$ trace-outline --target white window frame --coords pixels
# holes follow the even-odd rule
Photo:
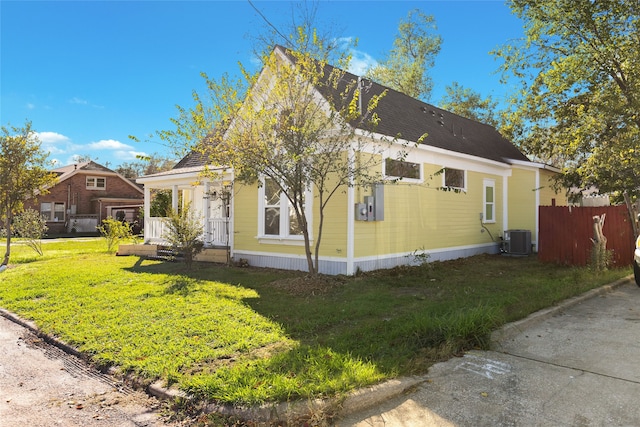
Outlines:
[[[41,202],[40,205],[40,214],[44,217],[46,222],[64,222],[66,218],[66,207],[64,202]],[[49,215],[47,216],[44,214],[43,207],[44,204],[49,205]],[[56,212],[62,212],[62,218],[60,219],[56,218]],[[61,209],[56,210],[56,207],[61,207]]]
[[[382,163],[383,172],[383,176],[387,179],[394,180],[399,180],[403,182],[419,183],[423,183],[423,163],[419,162],[413,162],[406,160],[401,161],[390,157],[386,157]],[[419,177],[420,178],[400,177],[395,175],[391,175],[387,173],[387,160],[404,162],[418,165]]]
[[[466,192],[468,179],[467,178],[467,171],[466,169],[462,169],[450,167],[443,167],[444,170],[442,174],[442,187],[444,188],[448,188],[456,190],[460,190]],[[454,186],[450,186],[446,185],[446,173],[447,169],[463,171],[463,185],[462,187]]]
[[[86,189],[89,190],[106,190],[106,177],[91,176],[87,176],[86,179]],[[103,184],[102,186],[98,186],[99,180],[101,180]]]
[[[496,223],[496,195],[495,180],[491,179],[483,179],[483,223]],[[493,197],[493,201],[491,202],[487,201],[487,191],[488,187],[492,189]],[[493,215],[492,218],[488,218],[487,211],[488,206],[491,206]]]
[[[280,235],[269,235],[265,234],[265,208],[267,207],[265,203],[265,178],[262,178],[260,186],[258,190],[258,239],[260,243],[277,244],[304,245],[304,238],[303,234],[295,235],[290,234],[290,209],[291,205],[284,192],[281,192],[279,201],[280,217]],[[310,239],[313,240],[312,201],[313,201],[312,192],[308,189],[305,193],[305,213],[307,218],[309,235]]]

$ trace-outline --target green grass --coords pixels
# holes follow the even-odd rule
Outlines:
[[[425,372],[431,364],[474,347],[487,348],[490,332],[502,324],[629,274],[631,269],[613,270],[596,275],[586,268],[572,268],[538,263],[535,257],[517,258],[486,256],[429,264],[429,268],[400,268],[352,277],[309,279],[298,273],[269,270],[230,268],[197,262],[190,271],[180,264],[108,255],[104,241],[98,239],[45,242],[43,258],[22,244],[12,246],[12,267],[0,275],[0,306],[36,322],[41,329],[77,347],[99,365],[115,365],[151,380],[160,377],[199,397],[238,404],[247,404],[334,395],[396,376]]]

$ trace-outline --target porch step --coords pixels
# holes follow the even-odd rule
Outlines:
[[[182,253],[174,250],[171,247],[158,245],[155,256],[152,256],[148,258],[168,261],[181,259],[185,256]]]

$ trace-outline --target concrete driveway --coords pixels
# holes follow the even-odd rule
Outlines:
[[[432,367],[419,385],[403,395],[386,402],[376,408],[349,415],[336,422],[338,427],[451,426],[640,426],[640,289],[627,280],[622,286],[559,310],[547,316],[511,327],[498,337],[494,351],[475,351]]]

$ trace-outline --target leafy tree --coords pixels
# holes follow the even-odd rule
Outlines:
[[[13,227],[17,236],[25,239],[27,245],[35,251],[41,256],[43,255],[41,238],[45,236],[48,229],[45,218],[36,210],[28,208],[14,218]]]
[[[46,192],[46,186],[55,182],[56,176],[49,172],[46,167],[47,153],[42,152],[40,142],[31,127],[31,123],[27,121],[23,128],[2,126],[0,138],[0,219],[3,220],[6,233],[6,250],[2,265],[8,265],[10,257],[10,249],[12,233],[12,223],[14,216],[23,211],[25,200],[36,195],[39,190],[41,195]]]
[[[190,205],[179,211],[171,210],[168,217],[164,218],[165,230],[163,237],[171,246],[175,250],[183,254],[186,266],[190,268],[196,255],[203,250],[204,244],[201,238],[202,234],[202,219],[197,217]]]
[[[270,55],[275,45],[280,45],[293,51],[304,52],[318,59],[326,58],[328,62],[336,63],[357,43],[354,39],[346,37],[338,37],[339,30],[332,24],[321,22],[318,16],[319,0],[291,3],[290,21],[281,28],[276,27],[257,7],[253,2],[249,0],[250,4],[264,21],[264,29],[255,35],[249,35],[253,40],[253,53],[258,59]]]
[[[161,189],[156,190],[152,191],[152,198],[150,206],[150,213],[151,217],[166,217],[170,213],[172,205],[172,194],[171,190]]]
[[[322,239],[325,210],[332,197],[342,188],[359,184],[370,183],[380,176],[371,173],[372,165],[379,165],[379,154],[385,149],[384,142],[369,150],[372,156],[358,155],[370,139],[365,132],[356,133],[355,126],[373,130],[378,120],[374,110],[384,94],[370,97],[367,102],[362,101],[363,89],[358,87],[358,80],[337,68],[328,66],[327,59],[332,52],[316,37],[311,44],[315,47],[306,51],[294,51],[276,48],[271,55],[262,58],[263,66],[260,74],[252,75],[243,68],[243,78],[233,80],[225,76],[217,82],[205,76],[209,90],[205,98],[195,93],[196,106],[189,110],[179,108],[179,117],[173,121],[177,126],[176,130],[162,133],[163,137],[178,144],[199,135],[200,141],[194,147],[208,156],[210,164],[231,166],[237,180],[246,183],[265,182],[279,194],[284,194],[293,213],[296,231],[303,235],[309,273],[317,273],[319,251]],[[305,195],[308,190],[313,190],[313,204],[317,203],[319,215],[315,230],[311,229],[306,207],[310,201]],[[299,31],[294,46],[306,46],[309,42],[305,31]],[[338,64],[345,70],[350,58],[344,55]]]
[[[447,110],[467,118],[496,127],[499,125],[496,110],[498,103],[489,96],[483,99],[481,95],[469,88],[465,88],[457,82],[454,82],[445,88],[446,93],[442,98],[440,102],[440,107]]]
[[[595,185],[603,192],[626,191],[637,196],[640,186],[640,153],[638,147],[640,132],[640,22],[640,2],[621,0],[511,0],[510,5],[515,14],[524,21],[526,40],[511,43],[494,53],[504,61],[502,67],[505,79],[514,78],[520,89],[512,101],[512,108],[506,116],[508,122],[504,130],[526,150],[543,161],[553,161],[564,168],[565,184],[584,187]]]
[[[107,251],[111,253],[115,251],[117,245],[122,241],[130,239],[133,237],[132,229],[130,224],[124,221],[120,221],[111,217],[103,220],[102,225],[97,227],[98,230],[101,236],[105,238],[107,245]]]
[[[154,174],[170,170],[174,167],[176,162],[171,158],[154,153],[154,154],[146,156],[136,155],[137,161],[124,162],[113,170],[127,178],[133,179],[141,176]]]
[[[408,13],[407,20],[401,20],[398,29],[398,33],[393,43],[393,47],[384,60],[368,71],[367,76],[377,82],[414,98],[428,100],[431,94],[433,83],[427,71],[434,66],[436,57],[440,50],[442,38],[433,32],[437,30],[435,19],[432,15],[427,15],[418,10],[413,10]]]

